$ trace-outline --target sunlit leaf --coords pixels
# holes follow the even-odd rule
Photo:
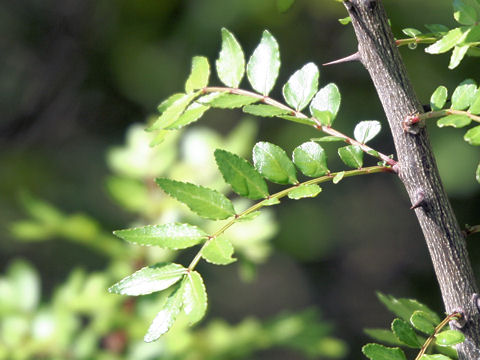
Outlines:
[[[404,34],[413,38],[421,34],[421,31],[418,30],[414,28],[405,28],[401,30]]]
[[[441,354],[425,354],[419,359],[422,360],[453,360],[449,357]]]
[[[165,178],[157,178],[155,181],[165,192],[179,201],[187,205],[189,208],[200,216],[210,219],[225,219],[236,214],[233,205],[230,200],[220,193],[215,190],[189,183],[181,182]]]
[[[403,351],[399,348],[391,348],[378,344],[366,344],[362,349],[363,354],[372,360],[406,360],[406,357]]]
[[[322,136],[324,137],[316,138],[312,138],[311,141],[322,142],[343,142],[344,140],[343,138],[335,136]]]
[[[404,344],[400,341],[398,339],[391,330],[385,329],[364,329],[364,332],[375,340],[392,345],[402,345]]]
[[[180,97],[176,96],[177,95],[171,96],[176,100],[172,102],[168,108],[165,109],[161,115],[147,130],[150,131],[164,129],[172,125],[182,114],[187,107],[199,94],[199,92],[193,92],[195,93],[184,94]],[[161,104],[161,107],[163,108],[166,106]]]
[[[186,94],[180,93],[175,93],[160,103],[157,107],[157,109],[160,114],[164,112],[167,109],[176,101],[183,97]]]
[[[195,245],[207,238],[207,234],[197,227],[189,224],[169,223],[170,224],[158,225],[152,225],[141,227],[114,231],[115,235],[131,243],[139,245],[156,246],[177,250],[190,247]]]
[[[410,347],[415,348],[420,348],[422,346],[418,340],[415,332],[411,325],[405,321],[397,318],[393,321],[391,326],[392,330],[395,335],[401,342]]]
[[[230,241],[224,236],[220,236],[213,239],[201,250],[202,257],[208,262],[218,265],[226,265],[231,263],[235,261],[236,259],[232,257],[234,249]]]
[[[474,99],[477,91],[477,87],[475,81],[471,79],[466,79],[460,83],[454,91],[452,95],[452,108],[458,110],[464,110],[468,108]]]
[[[381,129],[381,123],[375,120],[370,120],[368,121],[362,121],[358,123],[355,127],[354,132],[354,138],[359,142],[364,144],[372,139],[379,133]]]
[[[218,149],[214,153],[218,168],[222,174],[225,181],[231,185],[233,190],[238,194],[253,199],[259,199],[267,197],[269,195],[267,185],[262,177],[248,161],[232,153]]]
[[[210,66],[207,58],[202,56],[195,56],[192,60],[191,72],[185,84],[185,90],[187,94],[207,86],[210,74]]]
[[[472,120],[467,116],[466,115],[462,115],[454,114],[455,115],[450,115],[440,118],[437,122],[437,126],[442,127],[448,126],[456,128],[461,128],[467,126],[471,123]]]
[[[161,311],[157,315],[154,319],[149,328],[144,338],[144,342],[151,342],[157,340],[162,335],[168,331],[174,323],[182,307],[183,303],[183,297],[184,287],[178,284],[175,289],[169,296],[166,301]]]
[[[443,346],[448,346],[455,345],[461,343],[465,341],[465,337],[463,333],[457,330],[445,330],[435,335],[436,340],[436,344]]]
[[[283,149],[278,146],[268,142],[258,142],[253,149],[253,161],[256,169],[267,179],[273,182],[281,184],[293,184],[298,183],[295,167]]]
[[[444,86],[438,86],[434,92],[432,94],[430,100],[430,105],[432,110],[435,111],[443,109],[444,106],[447,99],[448,93],[448,89]]]
[[[123,279],[109,288],[108,291],[112,293],[134,296],[144,295],[163,290],[168,288],[180,280],[187,273],[187,269],[181,265],[172,263],[161,263],[143,268]]]
[[[190,325],[194,324],[201,320],[204,316],[206,312],[207,306],[207,295],[204,283],[202,277],[197,271],[193,271],[188,273],[185,277],[183,281],[184,290],[183,295],[183,309],[186,315],[188,316]]]
[[[349,25],[347,24],[351,23],[351,19],[350,16],[347,17],[338,19],[339,22],[343,25]]]
[[[380,292],[376,292],[379,299],[388,309],[401,318],[406,321],[409,321],[411,316],[415,311],[420,310],[428,313],[430,318],[435,319],[437,324],[440,323],[440,319],[437,314],[425,305],[413,299],[401,298],[396,298],[391,295],[386,295]]]
[[[296,71],[289,79],[283,88],[283,95],[287,103],[296,110],[299,111],[303,110],[310,102],[317,91],[318,87],[319,71],[316,65],[312,63],[308,63],[299,70]]]
[[[460,63],[466,54],[468,50],[470,47],[470,45],[463,45],[461,46],[455,46],[452,52],[452,53],[448,67],[449,69],[453,69],[457,67]]]
[[[338,173],[334,176],[334,177],[332,181],[334,184],[338,184],[344,177],[345,173],[345,171],[343,171]]]
[[[262,38],[260,43],[254,51],[247,64],[247,76],[253,89],[266,96],[269,94],[275,84],[279,72],[280,64],[280,59],[278,43],[272,35],[266,29],[263,33]]]
[[[330,126],[333,122],[338,112],[340,105],[341,100],[341,96],[337,86],[333,82],[320,89],[319,91],[315,96],[312,101],[310,105],[310,111],[312,115],[319,120],[322,125],[326,126]]]
[[[342,161],[348,166],[354,168],[361,168],[363,165],[363,153],[362,149],[358,146],[354,145],[350,145],[348,146],[342,147],[338,149],[338,153]]]
[[[466,132],[464,136],[464,140],[468,142],[469,144],[479,146],[480,144],[480,125],[479,125],[470,129]]]
[[[226,86],[236,88],[238,87],[243,77],[245,70],[245,59],[244,54],[240,45],[232,33],[223,27],[221,31],[222,35],[222,45],[219,57],[216,62],[216,66],[218,77]]]
[[[165,129],[170,130],[179,129],[192,123],[198,120],[210,107],[194,102],[188,106],[182,115],[174,122]]]
[[[315,121],[309,118],[305,117],[300,117],[289,115],[280,115],[279,117],[290,121],[306,125],[315,125]]]
[[[325,152],[323,148],[318,144],[314,142],[310,141],[297,147],[293,152],[293,161],[300,171],[305,175],[311,177],[318,177],[326,174],[330,171],[327,166],[327,157]]]
[[[254,103],[259,101],[260,99],[253,97],[244,95],[240,95],[227,93],[224,93],[213,97],[207,100],[201,100],[202,104],[208,105],[217,108],[230,109],[237,108]]]
[[[279,108],[271,105],[265,104],[260,104],[256,105],[248,105],[243,107],[243,111],[246,113],[257,116],[268,117],[272,117],[289,114],[291,112],[288,110]]]
[[[451,30],[440,39],[433,44],[425,48],[425,52],[432,54],[438,54],[447,52],[462,41],[464,40],[470,30],[470,27],[462,27],[456,28]]]
[[[470,113],[478,115],[479,113],[480,115],[480,92],[478,89],[475,96],[473,99],[472,99],[470,108],[468,110]]]
[[[321,187],[315,184],[309,184],[305,185],[301,185],[297,187],[288,193],[288,198],[296,200],[304,198],[312,198],[318,195],[321,191]]]

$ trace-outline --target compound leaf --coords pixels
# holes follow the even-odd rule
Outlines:
[[[195,245],[207,238],[207,234],[202,230],[195,226],[187,224],[173,223],[168,224],[158,225],[152,225],[141,227],[114,231],[115,235],[133,244],[152,246],[157,246],[174,250],[187,248]]]
[[[291,160],[288,157],[284,150],[278,146],[268,142],[258,142],[253,149],[253,160],[255,168],[267,179],[275,183],[284,184],[294,184],[298,183],[295,167]]]
[[[186,315],[188,316],[190,325],[194,324],[201,320],[204,316],[206,312],[207,306],[207,295],[204,283],[202,278],[200,274],[196,271],[192,271],[186,275],[183,281],[184,290],[183,295],[183,309]]]
[[[187,94],[207,86],[210,74],[210,66],[207,58],[202,56],[195,56],[192,60],[191,72],[185,84],[185,90]]]
[[[165,178],[157,178],[155,181],[166,193],[187,205],[190,209],[202,217],[210,219],[225,219],[236,214],[233,205],[230,200],[220,193],[215,190],[189,183],[181,182]]]
[[[139,270],[115,284],[108,289],[109,292],[124,295],[136,296],[148,294],[166,289],[177,282],[187,273],[187,269],[181,265],[173,263],[160,263],[152,266],[145,267]]]
[[[303,110],[309,103],[317,91],[318,87],[319,71],[316,65],[312,63],[308,63],[293,74],[283,88],[283,95],[287,103],[298,111]]]
[[[222,45],[219,57],[216,61],[216,66],[218,77],[226,86],[236,88],[238,87],[243,77],[245,70],[245,59],[244,54],[240,45],[232,33],[225,28],[222,28],[221,32],[222,36]]]
[[[217,149],[214,153],[217,165],[225,181],[232,186],[232,189],[238,194],[253,199],[259,199],[267,197],[269,195],[267,185],[263,178],[248,161],[234,154],[224,150]]]
[[[305,175],[311,177],[318,177],[326,174],[330,171],[327,166],[327,157],[325,152],[323,148],[318,144],[312,141],[304,143],[296,148],[293,152],[293,161],[300,171]]]
[[[260,43],[254,51],[247,64],[247,76],[253,89],[265,96],[269,94],[273,87],[278,76],[280,65],[280,59],[278,43],[272,35],[266,29],[263,33],[262,38]]]

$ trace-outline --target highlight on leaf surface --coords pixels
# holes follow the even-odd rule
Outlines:
[[[334,83],[330,83],[318,91],[318,92],[313,99],[310,105],[310,109],[311,115],[318,119],[322,125],[327,126],[331,126],[338,112],[340,105],[341,100],[341,96],[338,87]]]
[[[238,87],[245,73],[245,57],[242,48],[232,33],[223,27],[221,31],[222,39],[222,44],[220,53],[216,63],[216,69],[219,78],[226,86],[236,88]]]
[[[379,133],[381,129],[381,123],[375,120],[369,120],[367,121],[362,121],[358,123],[355,127],[354,132],[354,138],[359,142],[364,144],[372,139]]]
[[[294,184],[298,183],[295,167],[293,163],[289,158],[283,149],[278,146],[268,142],[258,142],[253,149],[253,161],[255,167],[261,175],[263,175],[266,179],[275,183],[284,184]]]
[[[190,271],[185,277],[183,281],[184,282],[183,287],[184,287],[183,296],[183,310],[189,319],[189,324],[192,325],[196,323],[201,320],[204,316],[206,312],[207,308],[207,294],[203,280],[200,274],[196,271]]]
[[[299,70],[296,71],[289,79],[282,89],[284,97],[287,103],[297,111],[303,110],[310,102],[317,91],[318,87],[319,71],[316,65],[312,63],[308,63]]]
[[[163,290],[168,288],[180,280],[187,273],[187,269],[181,265],[173,263],[161,263],[143,268],[123,279],[109,288],[108,291],[112,293],[134,296],[144,295]]]
[[[224,236],[219,236],[209,241],[206,246],[202,248],[201,253],[202,257],[208,262],[218,265],[227,265],[237,260],[232,257],[234,249],[230,241]]]
[[[215,190],[185,182],[181,182],[165,178],[157,178],[155,181],[159,187],[172,197],[185,204],[194,212],[202,217],[215,220],[220,219],[225,219],[236,214],[233,205],[229,199],[222,194]]]
[[[293,152],[293,161],[299,170],[305,175],[311,177],[318,177],[326,174],[330,171],[327,166],[327,156],[323,148],[318,144],[312,141],[304,143],[296,148]]]
[[[202,56],[195,56],[192,60],[192,65],[191,72],[185,84],[185,90],[187,94],[207,86],[208,84],[210,73],[210,66],[207,58]]]
[[[471,79],[466,79],[460,83],[454,91],[452,95],[452,108],[458,110],[464,110],[468,108],[474,99],[477,91],[477,86],[475,81]]]
[[[296,200],[304,198],[312,198],[316,196],[322,191],[321,187],[315,184],[303,184],[297,187],[296,187],[288,193],[288,197],[291,199]]]
[[[342,147],[338,149],[338,153],[342,161],[348,166],[354,168],[361,168],[363,165],[363,150],[359,146],[355,145],[347,145],[349,146]]]
[[[260,43],[254,51],[247,64],[247,77],[253,89],[265,96],[269,94],[275,84],[279,72],[280,64],[280,57],[278,44],[274,37],[266,29],[263,33]]]
[[[438,86],[434,92],[432,94],[430,100],[430,105],[432,110],[435,111],[443,109],[444,106],[446,102],[448,94],[448,89],[444,86]]]

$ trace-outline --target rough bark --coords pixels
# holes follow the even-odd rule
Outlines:
[[[408,116],[423,111],[407,75],[405,67],[395,43],[381,0],[351,0],[344,3],[351,17],[357,38],[359,59],[369,73],[385,111],[394,140],[398,159],[398,170],[399,176],[404,185],[413,204],[424,198],[419,207],[414,210],[426,241],[440,287],[446,312],[450,313],[460,310],[465,314],[466,324],[461,330],[466,334],[466,341],[458,346],[459,359],[480,359],[480,330],[479,311],[471,298],[478,290],[469,260],[465,241],[441,181],[425,127],[420,125],[411,132],[405,132],[401,123]]]

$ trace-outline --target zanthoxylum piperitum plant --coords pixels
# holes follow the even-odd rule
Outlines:
[[[414,92],[397,48],[404,45],[414,48],[419,44],[429,44],[425,51],[434,55],[452,50],[449,69],[457,67],[465,55],[480,55],[480,0],[453,0],[454,17],[460,26],[453,29],[437,24],[426,25],[427,33],[411,28],[403,29],[406,39],[394,39],[381,0],[351,0],[343,2],[349,14],[341,23],[352,23],[358,42],[358,52],[328,65],[351,61],[359,61],[369,73],[382,103],[395,144],[396,156],[388,155],[366,144],[381,131],[381,123],[375,120],[361,121],[355,126],[352,137],[333,128],[341,102],[340,90],[333,82],[319,88],[319,69],[314,63],[308,63],[292,75],[282,89],[284,103],[268,96],[276,83],[280,65],[279,45],[271,33],[265,30],[258,45],[246,64],[243,50],[234,35],[226,29],[221,30],[222,46],[214,67],[223,86],[210,86],[210,65],[207,58],[198,55],[193,58],[191,72],[185,84],[185,91],[173,94],[158,106],[160,115],[146,130],[157,133],[151,146],[158,144],[170,133],[200,119],[211,108],[233,109],[240,108],[245,113],[261,117],[274,117],[296,122],[326,136],[313,135],[311,140],[296,147],[291,157],[281,147],[266,141],[257,142],[252,151],[253,164],[229,151],[217,149],[214,154],[219,171],[235,193],[254,201],[247,209],[235,209],[233,203],[224,195],[212,189],[166,178],[156,178],[156,183],[166,193],[186,205],[200,217],[218,221],[217,231],[208,233],[196,226],[185,223],[172,223],[115,231],[115,235],[131,243],[179,250],[199,245],[199,250],[188,265],[162,263],[142,268],[111,287],[110,292],[134,296],[169,290],[169,295],[145,335],[145,342],[154,341],[168,331],[181,311],[187,315],[191,324],[198,323],[206,313],[207,295],[201,274],[195,269],[201,260],[218,265],[226,265],[235,261],[233,247],[225,233],[238,222],[252,220],[264,207],[276,205],[286,198],[295,200],[316,197],[322,190],[321,185],[328,182],[335,184],[349,177],[382,173],[398,176],[405,186],[425,238],[439,283],[447,315],[443,320],[426,306],[416,301],[379,294],[380,300],[399,317],[392,322],[391,330],[368,329],[367,334],[385,343],[420,349],[416,359],[448,359],[457,357],[470,360],[480,358],[480,331],[478,290],[465,246],[465,235],[480,231],[479,226],[470,226],[462,232],[442,185],[428,138],[425,123],[437,118],[437,125],[461,128],[480,122],[480,92],[475,81],[470,79],[461,82],[447,103],[448,91],[444,86],[438,86],[432,95],[429,106],[422,106]],[[378,344],[368,344],[362,350],[369,359],[407,359],[399,347],[388,347]],[[338,148],[338,155],[347,168],[332,172],[327,165],[327,155],[321,144],[325,142],[341,142],[347,144]],[[480,124],[465,132],[464,140],[473,145],[480,145]],[[266,181],[286,186],[281,191],[271,194]],[[252,90],[238,88],[246,72]],[[372,166],[364,166],[364,154],[376,159],[378,163]],[[476,170],[476,178],[480,183],[480,164]],[[298,180],[298,171],[310,180]],[[442,331],[448,323],[452,329]],[[422,337],[415,330],[427,335]]]

